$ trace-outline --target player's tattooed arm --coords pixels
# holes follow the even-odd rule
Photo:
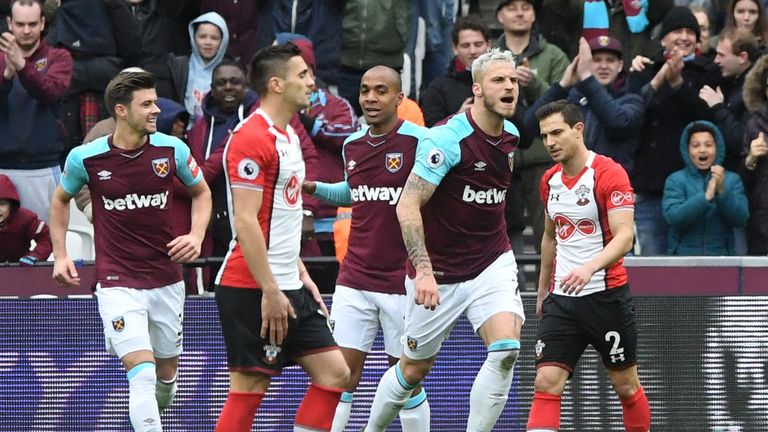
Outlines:
[[[437,187],[411,172],[408,178],[399,203],[397,207],[397,214],[400,224],[405,246],[412,263],[417,270],[431,271],[431,263],[427,251],[425,243],[423,222],[420,211],[421,207],[430,199]]]

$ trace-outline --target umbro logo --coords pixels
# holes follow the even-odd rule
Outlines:
[[[484,171],[487,164],[483,161],[479,161],[474,164],[474,167],[475,165],[474,171]]]
[[[97,173],[98,177],[99,175],[99,180],[107,180],[111,179],[111,172],[106,170],[103,170]]]
[[[347,164],[347,170],[351,170],[354,169],[356,165],[356,161],[352,160]]]

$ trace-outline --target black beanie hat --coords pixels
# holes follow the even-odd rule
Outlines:
[[[690,9],[684,6],[675,6],[667,13],[662,23],[661,32],[659,37],[662,38],[672,31],[683,28],[688,28],[694,31],[696,35],[696,40],[700,41],[700,28],[698,22]]]

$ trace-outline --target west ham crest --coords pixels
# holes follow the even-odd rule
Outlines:
[[[403,160],[403,153],[387,153],[386,155],[385,166],[388,171],[392,173],[399,171],[402,166]]]
[[[36,61],[34,66],[35,66],[36,71],[40,72],[41,71],[46,67],[47,63],[47,56],[46,58],[42,58]]]
[[[514,152],[510,152],[509,154],[508,152],[508,164],[511,172],[513,172],[514,168]]]
[[[115,318],[111,321],[113,328],[116,332],[121,332],[125,327],[125,323],[123,315]]]
[[[407,336],[407,345],[410,350],[415,351],[418,347],[418,341],[415,339],[409,336]]]
[[[161,178],[165,178],[169,174],[170,170],[170,165],[169,158],[160,158],[158,159],[154,159],[151,161],[153,170],[156,175]]]
[[[545,343],[544,343],[540,340],[538,340],[535,346],[535,355],[537,359],[541,359],[543,356],[543,350],[545,347]]]

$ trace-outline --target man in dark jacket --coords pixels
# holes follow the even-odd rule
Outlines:
[[[488,28],[478,15],[470,15],[459,18],[454,28],[452,34],[453,51],[455,56],[446,75],[436,79],[427,87],[423,94],[423,99],[421,104],[425,119],[426,126],[430,127],[451,115],[467,111],[471,106],[473,99],[472,88],[471,65],[474,60],[490,48],[490,33]]]
[[[66,50],[51,48],[40,38],[45,25],[40,3],[29,0],[14,0],[12,4],[12,13],[8,20],[11,32],[5,32],[0,35],[0,70],[4,71],[0,83],[0,174],[5,174],[17,185],[22,202],[43,220],[48,221],[51,197],[60,177],[59,158],[64,148],[60,124],[60,99],[70,84],[72,73],[72,58]]]
[[[721,79],[719,70],[711,60],[697,55],[696,46],[700,32],[697,20],[688,7],[674,7],[663,20],[660,37],[662,48],[655,60],[644,58],[635,58],[630,76],[630,91],[640,94],[646,105],[645,122],[641,130],[640,145],[634,156],[634,167],[630,177],[636,194],[635,219],[641,255],[664,255],[667,250],[667,225],[662,215],[661,201],[665,179],[673,172],[684,167],[678,144],[683,128],[692,121],[711,118],[711,109],[697,96],[704,84],[714,88]]]
[[[623,74],[622,47],[618,40],[605,36],[600,36],[588,42],[581,37],[579,48],[579,52],[569,66],[560,82],[553,84],[537,102],[526,112],[525,127],[534,135],[539,135],[538,120],[535,115],[538,108],[550,102],[562,99],[567,99],[581,107],[585,122],[584,138],[587,149],[609,157],[620,164],[628,172],[632,172],[633,154],[638,144],[640,128],[644,122],[645,107],[642,99],[639,95],[627,92]]]
[[[726,170],[737,171],[741,161],[741,155],[746,122],[749,117],[742,96],[742,90],[746,74],[761,55],[758,41],[749,30],[727,29],[719,37],[716,49],[715,63],[719,66],[723,79],[722,83],[716,88],[704,85],[699,92],[699,96],[712,109],[714,122],[724,135],[726,150],[724,166]]]
[[[44,261],[51,255],[52,247],[48,225],[33,212],[20,206],[19,196],[13,183],[7,176],[0,174],[0,242],[3,246],[0,250],[0,262],[19,262],[26,265],[32,265],[38,261]],[[30,250],[31,240],[35,241],[35,247]]]

